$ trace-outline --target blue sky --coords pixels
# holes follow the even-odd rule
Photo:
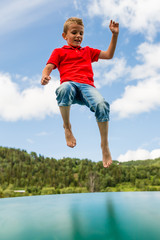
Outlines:
[[[125,161],[160,157],[160,133],[159,128],[160,112],[160,63],[159,59],[160,53],[160,2],[156,0],[88,0],[84,1],[68,0],[64,1],[48,0],[13,0],[0,1],[0,129],[0,145],[3,146],[24,149],[29,152],[33,151],[47,157],[53,157],[57,159],[65,157],[87,158],[97,162],[101,160],[100,137],[94,115],[88,108],[76,105],[71,107],[71,118],[72,128],[78,144],[73,150],[67,147],[65,141],[61,118],[55,97],[55,90],[59,85],[59,74],[57,70],[53,71],[51,75],[52,79],[46,87],[40,85],[42,71],[53,49],[66,44],[61,35],[65,20],[72,16],[82,17],[85,25],[85,34],[82,46],[88,46],[104,50],[108,47],[111,37],[111,33],[108,26],[110,19],[118,21],[120,25],[120,31],[115,55],[112,60],[102,60],[93,64],[95,83],[100,92],[111,105],[111,110],[109,134],[110,149],[114,160]]]

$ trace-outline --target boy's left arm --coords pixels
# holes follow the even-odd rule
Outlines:
[[[105,51],[101,51],[99,55],[99,59],[109,59],[113,58],[117,42],[119,31],[119,23],[117,23],[111,20],[110,23],[109,27],[112,33],[112,36],[110,44],[107,50]]]

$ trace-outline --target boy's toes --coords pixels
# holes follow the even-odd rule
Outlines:
[[[67,142],[67,146],[73,148],[76,146],[76,141],[72,141],[74,142]]]
[[[112,163],[112,161],[107,161],[109,162],[103,162],[103,167],[108,168]]]

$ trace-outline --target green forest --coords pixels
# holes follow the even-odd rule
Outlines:
[[[102,166],[102,162],[94,162],[88,159],[66,158],[58,159],[45,157],[41,155],[37,156],[36,152],[27,153],[27,151],[13,148],[0,147],[0,198],[11,197],[54,194],[74,193],[97,192],[109,192],[132,191],[160,191],[160,158],[154,160],[132,161],[119,163],[118,161],[113,161],[113,163],[110,167],[106,169]]]

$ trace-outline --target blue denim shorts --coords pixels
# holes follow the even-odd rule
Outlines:
[[[62,83],[58,88],[57,87],[55,94],[56,92],[58,106],[69,106],[73,104],[76,104],[85,105],[90,108],[91,111],[95,113],[95,116],[98,122],[102,122],[109,121],[109,117],[110,107],[109,105],[101,95],[96,88],[90,85],[86,84],[79,83],[71,81],[70,81]]]

